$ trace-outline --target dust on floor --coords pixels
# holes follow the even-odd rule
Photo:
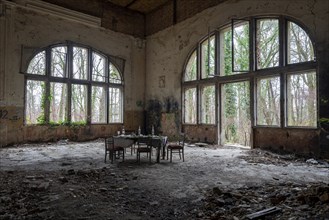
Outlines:
[[[269,213],[266,219],[329,219],[329,167],[327,162],[308,158],[299,158],[292,155],[279,155],[257,149],[251,150],[233,147],[221,147],[215,146],[203,147],[191,146],[185,147],[185,163],[176,154],[172,164],[165,159],[156,164],[154,155],[151,165],[145,157],[140,164],[136,163],[136,155],[127,151],[125,162],[104,163],[104,145],[102,139],[90,142],[78,143],[63,141],[56,143],[30,144],[0,149],[0,219],[236,219],[245,219],[252,218],[252,214],[270,208],[275,208],[277,212]]]

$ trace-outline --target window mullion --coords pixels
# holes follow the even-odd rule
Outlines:
[[[72,104],[72,83],[71,81],[73,74],[72,75],[73,70],[73,51],[72,44],[69,44],[67,47],[67,66],[66,70],[67,70],[68,83],[67,88],[68,92],[67,103],[68,101],[67,114],[67,121],[70,122],[71,122],[71,118],[72,112],[71,114]]]
[[[89,83],[88,82],[87,89],[87,118],[86,120],[87,124],[91,124],[91,113],[92,115],[91,106],[91,89],[92,71],[92,64],[93,66],[92,59],[92,51],[89,47],[88,49],[88,56],[87,67],[88,65],[87,71],[88,71],[87,75],[88,75],[87,79]]]
[[[45,83],[45,90],[46,94],[45,95],[46,99],[44,101],[44,112],[45,122],[48,123],[49,123],[50,117],[50,101],[48,97],[50,97],[50,86],[49,77],[51,74],[51,50],[52,49],[48,48],[46,50],[46,80],[44,81]]]
[[[287,61],[286,59],[287,45],[286,30],[286,26],[285,19],[281,16],[279,19],[279,66],[281,67],[286,65]]]
[[[105,61],[106,62],[105,67],[106,65],[105,72],[105,83],[107,84],[106,89],[106,94],[105,92],[106,96],[106,123],[108,124],[110,123],[109,112],[109,107],[110,109],[109,102],[109,83],[110,79],[109,70],[110,64],[108,56]]]

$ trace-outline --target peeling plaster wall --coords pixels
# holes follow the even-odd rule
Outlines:
[[[24,110],[24,75],[20,73],[21,55],[22,47],[36,49],[62,42],[69,41],[89,46],[104,53],[121,58],[125,60],[125,66],[123,75],[124,79],[124,91],[127,98],[124,99],[124,107],[125,111],[124,116],[127,129],[138,130],[138,125],[143,123],[143,108],[135,104],[144,99],[145,77],[145,42],[141,39],[107,30],[103,28],[89,25],[48,14],[39,11],[28,9],[23,6],[8,2],[2,5],[5,9],[3,14],[0,15],[0,109],[0,146],[22,142],[33,141],[42,141],[54,140],[64,138],[72,138],[76,140],[83,140],[96,138],[116,133],[117,129],[121,128],[121,125],[92,125],[80,128],[76,127],[75,128],[62,126],[57,127],[37,126],[23,126]]]
[[[288,1],[284,0],[228,0],[228,1],[203,11],[188,19],[168,28],[147,37],[146,56],[146,82],[153,82],[146,87],[146,100],[157,100],[162,103],[166,97],[173,97],[178,103],[180,113],[182,108],[181,95],[181,81],[184,64],[189,54],[196,46],[200,39],[206,36],[209,30],[212,31],[219,27],[229,24],[232,18],[240,18],[261,15],[284,15],[292,18],[304,24],[307,28],[316,45],[316,53],[318,65],[319,81],[319,95],[320,99],[329,100],[328,84],[329,80],[328,66],[329,36],[329,1],[325,0],[292,0]],[[329,118],[329,102],[320,101],[319,117]],[[204,129],[201,124],[192,129],[188,126],[189,135],[202,140],[204,135],[197,130]],[[329,145],[327,136],[321,135],[327,137],[319,142],[311,142],[320,147],[329,155]],[[262,135],[263,132],[256,132],[260,129],[255,128],[256,140],[258,140],[257,145],[261,147],[266,144],[258,135]],[[303,132],[299,133],[298,130],[291,129],[290,143],[293,143],[294,137],[299,135],[304,136]],[[307,149],[312,140],[306,137],[299,148],[303,148],[302,152]],[[273,136],[278,136],[282,135],[281,129],[276,130],[264,129],[270,131]],[[273,143],[272,148],[280,149],[282,147]],[[174,127],[170,129],[182,130],[180,127]],[[165,77],[165,86],[159,86],[163,84],[163,77]],[[289,151],[289,145],[285,145],[284,148]],[[315,137],[320,138],[318,130]],[[218,132],[212,132],[216,137]],[[166,134],[169,130],[163,131]],[[294,135],[295,130],[298,135]]]

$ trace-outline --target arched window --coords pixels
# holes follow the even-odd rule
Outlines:
[[[253,17],[248,19],[234,20],[230,26],[225,26],[209,34],[199,42],[188,58],[183,73],[183,124],[216,124],[216,112],[220,112],[220,118],[223,135],[235,139],[233,132],[237,136],[246,136],[248,132],[245,125],[280,127],[317,127],[317,110],[316,65],[313,44],[307,32],[298,24],[285,17]],[[237,129],[238,125],[244,129],[239,135]],[[218,100],[219,107],[215,107]]]
[[[25,76],[26,81],[25,94],[25,124],[93,124],[122,123],[123,105],[123,83],[120,71],[107,55],[103,54],[88,47],[70,43],[58,45],[50,46],[35,54],[30,61]]]

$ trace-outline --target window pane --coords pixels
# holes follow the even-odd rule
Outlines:
[[[67,85],[62,83],[50,83],[50,93],[51,97],[50,102],[50,122],[58,123],[62,123],[66,121],[67,105]]]
[[[316,72],[308,72],[308,73],[289,75],[287,79],[288,85],[287,98],[288,120],[288,126],[307,126],[316,127],[317,115],[317,107],[316,109],[317,104],[316,85]]]
[[[257,60],[257,69],[261,69],[278,66],[279,64],[279,24],[277,19],[262,19],[257,21],[257,40],[256,44]]]
[[[118,70],[114,65],[110,63],[109,67],[110,83],[122,84],[121,83],[121,78],[120,74]]]
[[[66,77],[66,69],[67,51],[67,47],[63,46],[59,46],[61,47],[56,47],[52,48],[51,53],[51,75],[55,77]]]
[[[121,90],[118,88],[109,88],[109,122],[115,123],[116,122],[122,122],[122,108],[121,110],[122,105],[122,101]]]
[[[240,82],[228,83],[222,86],[222,95],[221,104],[222,108],[221,117],[221,127],[222,125],[221,142],[224,144],[237,144],[246,146],[250,146],[251,123],[250,110],[250,83],[247,81]]]
[[[45,70],[45,66],[46,60],[45,51],[42,51],[34,56],[30,62],[27,71],[27,73],[31,74],[44,75],[45,75],[46,71]]]
[[[77,122],[86,123],[87,113],[87,86],[85,85],[80,85],[74,84],[72,85],[72,89],[71,106],[72,104],[71,111],[71,121],[73,122]]]
[[[192,124],[196,124],[197,120],[197,102],[196,97],[197,99],[196,92],[196,88],[188,88],[190,89],[186,89],[184,93],[184,122],[187,123]]]
[[[105,71],[106,69],[105,64],[106,66],[106,61],[105,57],[101,55],[94,52],[92,54],[92,61],[93,65],[92,70],[92,80],[94,81],[98,81],[105,82]]]
[[[104,87],[93,86],[92,89],[92,104],[91,109],[92,107],[92,113],[91,122],[94,123],[106,123],[106,103],[107,105],[106,98],[106,91]]]
[[[87,68],[88,62],[88,50],[84,48],[78,47],[73,47],[73,78],[76,79],[81,79],[85,80],[88,79],[88,73]]]
[[[222,30],[220,34],[220,52],[219,56],[220,60],[220,75],[225,76],[234,74],[238,74],[232,72],[232,33],[231,28],[227,28],[223,30]]]
[[[280,125],[280,77],[270,77],[272,78],[259,79],[257,82],[257,124],[260,125],[265,125],[276,126]]]
[[[42,124],[45,122],[44,111],[45,91],[45,83],[41,81],[27,80],[26,89],[26,100],[25,118],[26,124]]]
[[[186,66],[185,73],[184,81],[189,81],[196,80],[197,78],[197,54],[195,50],[191,55]]]
[[[215,124],[215,86],[206,86],[201,89],[201,108],[202,112],[201,113],[202,123],[209,124]]]
[[[202,78],[206,78],[213,77],[215,73],[215,36],[213,35],[214,36],[210,36],[210,38],[204,41],[201,46],[201,70]]]
[[[312,43],[309,37],[305,31],[299,26],[296,24],[292,22],[288,22],[288,63],[296,63],[314,60],[314,52]]]
[[[249,22],[242,22],[244,23],[235,24],[233,29],[234,31],[233,37],[234,59],[234,70],[235,72],[244,71],[249,71]]]

